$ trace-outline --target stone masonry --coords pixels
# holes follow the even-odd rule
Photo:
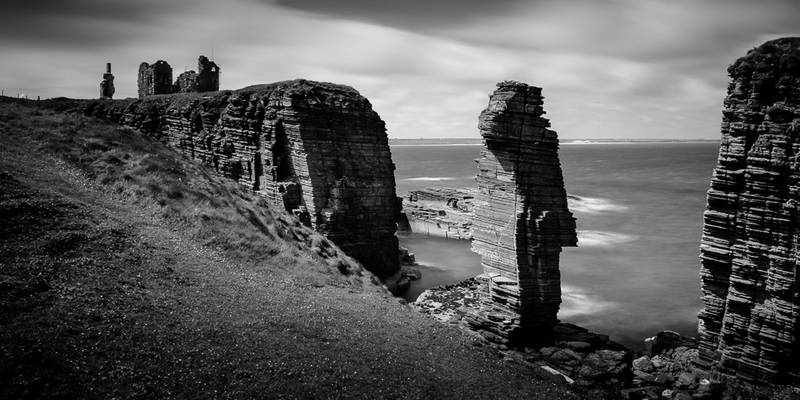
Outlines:
[[[103,75],[103,78],[100,84],[100,99],[111,99],[115,93],[114,80],[114,76],[111,72],[111,63],[106,63],[106,71]]]
[[[474,214],[472,250],[481,255],[484,272],[489,278],[488,291],[481,294],[481,307],[467,317],[468,323],[491,341],[509,346],[526,345],[547,342],[554,326],[558,323],[557,314],[561,301],[559,259],[562,246],[577,246],[575,220],[567,207],[567,200],[558,154],[557,133],[549,129],[549,121],[543,117],[541,89],[513,81],[497,83],[498,88],[490,97],[488,107],[480,114],[479,127],[485,146],[478,161],[478,192]]]
[[[166,61],[160,60],[151,65],[145,62],[141,63],[139,67],[138,78],[138,93],[140,99],[146,96],[172,93],[172,68]]]
[[[397,239],[395,235],[399,204],[395,191],[394,170],[384,124],[367,99],[351,87],[301,80],[249,87],[234,91],[178,94],[108,102],[89,102],[85,108],[85,113],[111,119],[159,139],[187,156],[204,164],[214,171],[238,182],[263,196],[273,205],[284,208],[328,237],[347,253],[381,278],[389,277],[399,269]]]
[[[749,382],[783,382],[800,387],[800,274],[800,221],[798,211],[800,204],[800,38],[786,38],[768,42],[750,52],[731,66],[728,71],[732,79],[723,105],[722,134],[718,162],[707,194],[708,204],[704,217],[700,270],[704,307],[699,316],[700,359],[698,363],[701,367]]]

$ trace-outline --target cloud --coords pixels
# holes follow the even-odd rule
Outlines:
[[[231,0],[226,2],[191,0],[125,2],[110,0],[101,3],[85,0],[40,2],[11,0],[13,12],[0,15],[0,42],[3,46],[1,87],[15,91],[18,87],[30,95],[95,97],[105,61],[113,62],[118,97],[136,95],[136,70],[141,61],[168,60],[177,73],[194,66],[198,55],[213,53],[222,68],[221,87],[230,89],[298,77],[352,85],[368,98],[386,122],[390,137],[477,137],[477,118],[497,80],[516,79],[544,88],[545,108],[553,126],[562,138],[657,137],[682,138],[712,138],[718,135],[720,105],[727,80],[725,67],[750,48],[781,33],[791,33],[797,12],[788,2],[776,1],[769,7],[739,1],[613,0],[603,3],[585,0],[500,1],[457,0],[388,2],[373,0],[314,1],[310,0]]]

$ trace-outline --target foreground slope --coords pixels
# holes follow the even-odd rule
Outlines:
[[[325,239],[285,215],[270,211],[262,200],[177,155],[159,143],[126,129],[93,119],[43,110],[5,100],[0,103],[0,378],[0,398],[510,398],[574,398],[562,388],[535,378],[527,368],[500,360],[454,328],[444,326],[397,303],[369,273]]]

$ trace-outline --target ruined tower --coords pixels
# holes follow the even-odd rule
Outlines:
[[[172,68],[166,61],[160,60],[151,65],[145,62],[140,64],[138,76],[138,89],[139,99],[150,95],[165,94],[169,94],[173,92],[172,85]]]
[[[479,120],[479,128],[485,146],[478,161],[477,181],[479,192],[476,201],[472,249],[481,256],[484,273],[489,276],[489,292],[481,294],[481,307],[467,316],[468,323],[491,341],[510,346],[546,342],[558,321],[557,314],[561,301],[559,259],[562,246],[577,246],[575,220],[568,208],[558,153],[557,133],[549,129],[550,123],[543,116],[541,89],[514,81],[505,81],[498,84]]]
[[[114,76],[111,72],[111,63],[106,63],[106,71],[103,75],[103,78],[100,84],[100,99],[111,99],[115,93],[114,80]]]
[[[197,87],[197,92],[219,91],[219,67],[214,62],[209,60],[206,56],[201,55],[198,60]]]
[[[708,192],[701,247],[701,284],[704,307],[699,315],[700,357],[698,364],[702,367],[747,381],[788,383],[800,387],[800,276],[797,271],[800,266],[800,38],[784,38],[765,43],[738,60],[728,70],[731,80],[723,106],[719,157]]]
[[[198,60],[198,72],[192,70],[181,73],[176,80],[173,86],[173,92],[177,93],[200,92],[219,91],[219,67],[212,61],[206,57],[201,55]]]

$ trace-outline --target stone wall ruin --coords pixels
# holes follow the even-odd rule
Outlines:
[[[152,95],[178,93],[211,92],[219,90],[219,80],[220,68],[216,63],[201,55],[198,59],[198,73],[192,70],[181,73],[173,84],[172,77],[172,68],[166,61],[160,60],[151,65],[145,62],[140,65],[139,69],[138,88],[139,98]]]
[[[169,94],[173,92],[172,86],[172,67],[166,61],[160,60],[151,65],[145,62],[140,63],[138,74],[138,92],[139,98],[152,95]]]

